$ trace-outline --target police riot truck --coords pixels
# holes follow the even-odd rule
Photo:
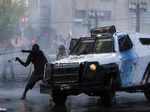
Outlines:
[[[100,96],[102,103],[106,106],[111,106],[115,92],[120,91],[131,92],[129,93],[138,92],[143,92],[148,100],[150,100],[150,35],[135,33],[130,33],[116,32],[116,29],[114,25],[110,26],[107,26],[96,28],[91,29],[91,36],[87,37],[81,37],[78,39],[72,39],[69,55],[66,58],[51,62],[52,63],[47,63],[45,67],[45,71],[43,81],[40,86],[41,93],[49,93],[49,91],[52,91],[52,95],[55,103],[58,104],[64,104],[68,95],[77,95],[81,93],[84,93],[90,96]]]

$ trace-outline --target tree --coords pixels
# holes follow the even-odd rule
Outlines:
[[[0,39],[3,40],[7,40],[14,36],[15,35],[19,35],[20,33],[20,18],[27,16],[27,8],[25,2],[25,0],[17,0],[11,3],[7,2],[9,3],[6,2],[2,4],[0,4],[0,19],[1,17],[0,22]]]

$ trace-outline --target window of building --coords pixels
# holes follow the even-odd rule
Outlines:
[[[106,21],[111,20],[112,11],[108,10],[89,10],[91,11],[87,10],[76,10],[75,13],[75,20],[78,21],[82,22],[83,20],[84,19],[88,19],[86,18],[93,20],[91,19],[96,19],[96,18],[100,21]]]
[[[100,20],[105,21],[111,20],[111,13],[113,12],[106,10],[102,10],[104,11],[98,11],[98,16]]]
[[[3,2],[7,4],[11,4],[11,0],[4,0]]]
[[[106,21],[111,19],[111,13],[113,13],[109,10],[92,10],[88,12],[88,18],[94,19],[95,18],[96,18],[102,21]]]
[[[75,9],[74,17],[75,19],[73,20],[77,23],[81,23],[85,22],[87,16],[87,12],[88,11],[84,10],[77,9],[76,11]]]
[[[149,4],[148,3],[148,2],[144,0],[142,2],[142,0],[138,2],[135,0],[130,0],[129,5],[129,15],[131,20],[131,24],[135,26],[136,24],[137,12],[136,12],[138,7],[139,11],[140,17],[140,22],[143,24],[150,24],[150,20],[149,22],[150,16],[150,10],[147,8]],[[139,8],[138,6],[139,4]]]
[[[87,15],[87,11],[85,10],[76,10],[75,13],[75,18],[78,19],[84,19]]]
[[[142,13],[141,16],[141,23],[144,24],[150,24],[150,10],[146,10],[148,11]]]

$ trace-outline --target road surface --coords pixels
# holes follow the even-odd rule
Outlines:
[[[100,104],[98,102],[98,97],[90,97],[84,94],[81,94],[77,96],[69,96],[67,99],[66,104],[61,106],[57,106],[54,108],[53,109],[49,108],[48,104],[48,95],[42,94],[39,93],[40,89],[38,83],[34,89],[30,91],[29,92],[26,100],[20,100],[21,95],[24,89],[26,82],[8,81],[0,81],[0,108],[6,108],[7,110],[7,112],[150,112],[150,102],[148,102],[145,98],[143,93],[129,93],[121,92],[117,93],[117,104],[113,105],[113,107],[111,108],[105,108]]]

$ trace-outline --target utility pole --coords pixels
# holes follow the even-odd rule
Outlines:
[[[89,18],[89,16],[87,21],[89,22],[87,22],[88,32],[90,32],[91,26],[91,22]]]
[[[136,18],[136,29],[135,27],[136,32],[140,32],[140,31],[141,25],[140,27],[141,23],[141,19],[140,21],[141,16],[140,18],[141,13],[146,11],[147,9],[147,2],[144,0],[132,0],[131,2],[130,0],[129,9],[134,12],[135,12]]]
[[[95,26],[97,29],[98,25],[98,15],[96,10],[95,15]]]
[[[136,32],[140,32],[140,7],[139,0],[137,1],[136,10]]]

